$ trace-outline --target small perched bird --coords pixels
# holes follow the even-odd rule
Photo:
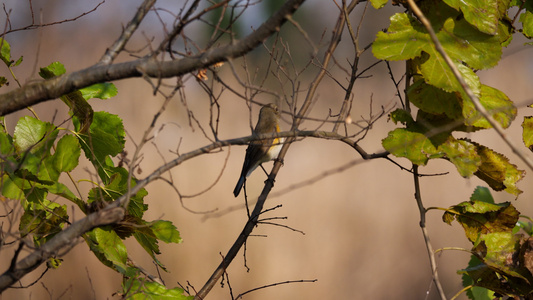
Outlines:
[[[247,177],[260,165],[265,162],[276,159],[281,149],[284,138],[275,138],[271,139],[264,139],[251,142],[248,146],[240,177],[233,192],[236,198],[238,196]],[[280,132],[279,121],[280,117],[278,107],[274,104],[267,104],[261,108],[257,125],[253,131],[253,135],[266,134]]]

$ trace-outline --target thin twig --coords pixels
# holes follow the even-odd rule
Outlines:
[[[420,227],[422,231],[426,246],[430,262],[432,273],[433,280],[436,286],[441,299],[446,300],[446,297],[444,291],[440,282],[439,277],[437,270],[437,266],[436,262],[435,255],[426,226],[425,220],[426,218],[426,210],[422,202],[420,187],[419,177],[418,172],[418,165],[413,164],[413,174],[415,189],[415,198],[420,214]]]
[[[124,48],[126,44],[129,40],[138,27],[139,25],[156,1],[157,0],[145,0],[142,4],[137,10],[137,12],[130,22],[127,24],[122,33],[112,46],[107,49],[105,53],[100,60],[100,64],[108,65],[113,62],[116,57]]]
[[[10,29],[0,34],[0,37],[3,37],[8,34],[19,31],[29,30],[56,25],[64,23],[71,22],[75,21],[95,11],[103,4],[105,3],[105,0],[104,0],[99,3],[92,9],[81,14],[73,18],[42,24],[35,24],[35,20],[34,16],[33,7],[31,1],[30,2],[30,7],[32,18],[32,23],[29,25],[19,28],[14,29]]]
[[[271,284],[267,285],[252,289],[241,294],[240,294],[235,298],[236,300],[241,298],[245,295],[251,292],[270,287],[272,287],[284,284],[297,283],[313,283],[318,281],[318,279],[307,280],[301,279],[303,280],[293,280]]]
[[[265,183],[263,190],[249,218],[242,231],[235,241],[225,257],[223,262],[220,263],[204,286],[195,297],[195,300],[203,300],[225,271],[245,242],[257,224],[259,215],[263,209],[264,204],[273,186],[275,178],[282,165],[282,161],[289,148],[291,143],[296,138],[288,138],[286,143],[284,144],[268,178]],[[330,45],[323,58],[323,67],[318,73],[312,83],[304,101],[298,113],[293,119],[292,130],[297,130],[304,118],[308,113],[310,107],[315,96],[315,93],[326,72],[325,70],[339,42],[342,35],[345,20],[342,12],[338,20],[334,31],[335,33],[331,40]],[[284,4],[278,13],[289,7],[294,9],[283,15],[284,20],[304,1],[292,3],[289,1]],[[353,1],[355,6],[358,1]]]

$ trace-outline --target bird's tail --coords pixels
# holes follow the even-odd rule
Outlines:
[[[233,192],[233,193],[236,198],[239,194],[242,188],[245,181],[245,176],[243,175],[241,175]]]

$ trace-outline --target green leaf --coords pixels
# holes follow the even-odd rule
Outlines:
[[[23,166],[37,175],[37,179],[32,179],[41,183],[50,185],[59,180],[60,173],[57,169],[54,164],[54,157],[47,157],[42,159],[38,165],[38,169],[31,169],[26,165]]]
[[[166,267],[157,259],[156,255],[160,253],[158,242],[153,231],[149,227],[145,226],[146,227],[139,227],[133,235],[137,241],[153,259],[155,263],[165,271],[167,271]]]
[[[5,174],[0,177],[0,179],[2,183],[0,187],[1,194],[5,197],[9,199],[17,200],[21,200],[25,198],[25,197],[24,193],[20,185],[22,185],[22,182],[26,182],[25,180],[17,178],[15,181],[11,179],[9,175]],[[18,180],[18,185],[17,183]]]
[[[372,46],[372,52],[376,58],[386,60],[392,61],[412,59],[421,55],[423,50],[429,46],[429,35],[425,33],[423,28],[414,18],[407,14],[403,13],[397,13],[390,18],[391,23],[386,33],[384,32],[378,32],[377,36]]]
[[[20,56],[18,60],[17,58],[17,60],[13,65],[13,66],[17,66],[21,64],[23,60],[23,56],[21,56],[21,58]]]
[[[115,156],[123,150],[125,142],[125,132],[122,121],[118,116],[102,111],[94,113],[93,121],[90,127],[89,136],[83,135],[82,138],[81,144],[86,156],[98,169],[105,165],[105,160],[106,156]]]
[[[159,220],[151,223],[150,227],[154,233],[157,238],[158,239],[166,243],[181,243],[182,241],[180,234],[177,230],[175,226],[169,221]]]
[[[462,118],[462,99],[457,97],[456,93],[445,92],[444,90],[428,84],[423,80],[417,80],[408,89],[407,93],[409,101],[425,112],[433,114],[444,114],[451,119],[457,119]]]
[[[372,51],[377,58],[391,61],[413,59],[417,58],[413,70],[419,70],[427,83],[449,92],[461,91],[462,88],[440,54],[436,50],[424,27],[415,18],[403,13],[399,13],[391,17],[391,24],[386,33],[379,32],[373,44]],[[479,80],[472,69],[486,69],[494,66],[499,62],[502,52],[501,48],[500,37],[482,33],[462,18],[457,18],[458,13],[444,4],[438,4],[428,16],[434,27],[437,36],[445,51],[455,64],[473,91],[477,93],[480,87]]]
[[[5,156],[9,156],[13,154],[15,151],[15,147],[14,147],[12,139],[10,135],[4,132],[0,132],[0,154]]]
[[[134,236],[142,247],[154,258],[155,258],[155,254],[160,254],[158,243],[155,235],[151,228],[146,225],[146,221],[144,225],[145,226],[140,227],[134,232]]]
[[[531,116],[525,116],[522,125],[523,131],[522,136],[525,146],[529,148],[531,152],[532,150],[533,152],[533,117]]]
[[[76,137],[72,135],[64,135],[59,141],[57,145],[56,150],[53,156],[53,161],[55,169],[59,172],[69,172],[73,170],[78,164],[78,160],[81,152],[80,146]]]
[[[521,229],[525,231],[530,237],[533,236],[533,222],[523,221],[518,221],[517,226],[519,231],[519,229]]]
[[[487,203],[494,204],[494,200],[491,194],[489,189],[485,187],[477,186],[470,198],[471,201],[479,201]]]
[[[476,256],[472,255],[468,265],[467,269],[458,271],[459,274],[462,274],[462,278],[463,286],[468,286],[476,284],[471,276],[470,277],[469,271],[479,270],[480,265],[484,266],[483,270],[490,272],[490,271]],[[469,299],[482,300],[490,300],[494,299],[494,292],[486,288],[475,286],[467,290],[466,293]]]
[[[419,64],[421,72],[426,82],[447,92],[458,92],[462,91],[462,87],[443,58],[439,53],[435,52],[432,57],[425,53],[419,58],[413,60],[414,64]],[[463,78],[470,88],[475,94],[479,94],[480,86],[480,82],[478,77],[473,70],[454,59],[454,63]]]
[[[49,193],[51,193],[65,198],[71,201],[77,205],[84,213],[85,211],[85,202],[77,197],[76,196],[70,189],[63,184],[59,182],[55,181],[52,185],[47,185],[45,186]],[[37,184],[36,186],[41,188],[44,186],[41,184]]]
[[[136,278],[126,278],[123,284],[123,297],[129,299],[157,299],[166,300],[164,299],[173,300],[190,300],[194,299],[194,296],[184,296],[184,290],[180,288],[176,288],[168,289],[164,286],[156,282],[149,281]]]
[[[119,167],[107,167],[106,171],[113,175],[109,178],[105,178],[105,188],[93,188],[89,193],[88,203],[92,203],[96,201],[102,201],[111,202],[126,193],[128,189],[128,185],[127,181],[128,177],[128,172],[126,169]],[[147,194],[147,192],[144,188],[135,194],[130,196],[130,202],[128,208],[128,214],[141,219],[144,213],[148,209],[148,205],[144,204],[144,198]],[[133,178],[131,182],[131,187],[134,187],[136,184]]]
[[[383,8],[388,1],[389,0],[370,0],[370,2],[375,9],[378,9]]]
[[[49,79],[53,77],[59,76],[66,73],[66,70],[63,64],[59,62],[53,62],[48,66],[40,69],[39,75],[44,79]]]
[[[131,228],[134,230],[133,235],[138,242],[162,269],[166,271],[165,266],[157,259],[156,255],[160,253],[158,242],[159,239],[167,243],[181,243],[181,239],[179,233],[174,225],[169,221],[164,221],[162,220],[153,222],[149,224],[142,220],[138,219],[132,223],[137,223],[137,226]]]
[[[482,237],[482,241],[485,243],[486,251],[484,258],[484,262],[488,264],[488,265],[493,264],[499,268],[506,268],[507,262],[512,261],[512,257],[515,252],[518,252],[519,241],[519,237],[515,235],[510,232],[491,232],[493,233],[488,233]]]
[[[533,12],[530,10],[526,10],[525,12],[521,14],[519,20],[522,24],[522,33],[528,38],[533,38]]]
[[[489,86],[481,85],[481,91],[479,100],[483,106],[492,117],[496,121],[504,128],[508,128],[516,116],[517,110],[512,101],[502,92]],[[491,128],[490,123],[484,118],[481,115],[476,109],[472,101],[468,97],[464,96],[463,107],[463,115],[466,120],[466,124],[482,128]]]
[[[409,124],[409,125],[414,123],[414,121],[410,113],[403,109],[396,109],[389,114],[389,118],[396,124],[399,122],[405,125]]]
[[[501,16],[498,7],[498,3],[502,0],[471,0],[467,1],[455,0],[445,0],[444,2],[454,8],[462,11],[465,19],[479,30],[487,34],[496,35],[497,31],[498,22]]]
[[[103,100],[108,99],[117,95],[118,92],[116,86],[112,83],[98,83],[82,89],[80,89],[80,91],[84,99],[88,100],[94,98],[98,98]]]
[[[70,113],[79,124],[80,125],[76,127],[79,133],[84,134],[88,131],[91,124],[93,120],[93,116],[94,112],[92,108],[88,102],[84,99],[81,92],[77,90],[62,96],[59,98],[70,108]]]
[[[1,44],[0,51],[0,58],[8,67],[12,64],[11,57],[10,49],[11,51],[10,45],[5,39],[1,38],[0,39],[0,46]]]
[[[94,254],[107,266],[112,268],[126,276],[134,276],[137,272],[137,270],[127,265],[127,249],[118,235],[107,226],[105,227],[96,228],[86,234],[86,240]]]
[[[447,54],[453,59],[464,62],[470,67],[478,70],[487,69],[495,66],[500,60],[502,53],[502,48],[500,42],[499,37],[482,33],[472,26],[464,19],[457,20],[451,17],[445,21],[442,30],[437,33],[437,37],[442,44]]]
[[[70,114],[76,118],[82,124],[78,126],[78,131],[81,133],[85,133],[89,130],[93,117],[93,112],[92,108],[88,103],[83,97],[82,93],[78,90],[76,90],[60,97],[61,100],[68,106],[70,110]],[[40,69],[40,76],[47,79],[62,75],[66,72],[64,65],[58,62],[54,62],[48,66]]]
[[[67,208],[66,205],[61,205],[41,198],[39,201],[33,201],[33,203],[27,206],[25,212],[21,218],[19,227],[21,234],[23,237],[29,234],[33,234],[35,245],[37,247],[43,244],[55,235],[61,231],[64,225],[68,220]]]
[[[54,125],[50,123],[41,121],[29,116],[25,116],[19,120],[15,128],[13,140],[15,146],[18,152],[29,151],[43,158],[50,153],[50,150],[58,134],[58,131]]]
[[[422,133],[404,128],[399,128],[390,132],[386,138],[382,140],[383,147],[392,154],[398,157],[405,157],[415,164],[419,165],[423,165],[427,164],[429,158],[442,157],[442,153],[439,153],[436,148],[428,138]]]
[[[0,39],[0,59],[5,63],[7,67],[11,68],[12,67],[17,66],[22,62],[23,58],[22,56],[18,58],[16,62],[13,61],[11,55],[11,49],[10,45],[5,39],[1,38]]]
[[[144,203],[144,197],[149,193],[144,188],[140,190],[136,194],[131,196],[130,201],[128,208],[128,213],[137,217],[141,218],[144,214],[144,212],[148,209],[148,205]],[[136,184],[132,184],[133,187]]]
[[[513,24],[511,24],[511,21],[506,19],[502,19],[499,23],[497,36],[500,38],[500,42],[503,48],[509,46],[513,38],[513,34],[515,30]]]
[[[500,59],[502,52],[499,37],[485,34],[478,31],[463,19],[456,19],[457,14],[452,13],[440,17],[446,18],[441,27],[435,29],[438,38],[447,54],[454,60],[463,62],[475,69],[485,69],[495,66]],[[399,13],[391,16],[391,24],[386,33],[379,32],[373,44],[372,50],[377,59],[392,60],[406,60],[421,56],[423,52],[429,54],[430,66],[438,67],[433,72],[444,72],[444,64],[424,27],[414,18],[404,13]]]
[[[31,187],[24,190],[28,203],[22,203],[24,207],[24,209],[31,209],[32,204],[33,205],[38,205],[38,209],[42,209],[43,207],[52,209],[56,206],[50,203],[51,207],[48,207],[49,202],[46,198],[48,191],[44,188],[35,188]]]
[[[5,85],[9,85],[9,83],[5,77],[1,76],[0,77],[0,87],[4,86]]]

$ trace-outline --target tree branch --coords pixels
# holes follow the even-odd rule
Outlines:
[[[279,29],[289,15],[293,14],[304,0],[289,0],[278,11],[254,32],[235,44],[209,50],[199,56],[189,57],[174,61],[158,62],[152,58],[147,58],[125,63],[110,65],[97,65],[80,71],[39,82],[29,84],[19,89],[0,95],[0,115],[10,113],[31,105],[55,98],[75,90],[100,82],[139,76],[162,77],[169,77],[182,75],[199,68],[240,56],[250,51]],[[74,245],[73,241],[84,233],[96,227],[118,222],[123,219],[125,211],[122,205],[127,202],[127,196],[136,194],[139,190],[157,178],[162,174],[186,160],[233,143],[246,143],[254,137],[248,139],[236,139],[223,142],[217,142],[180,156],[174,160],[160,167],[147,177],[136,184],[128,194],[123,195],[102,210],[88,215],[70,226],[56,235],[46,243],[10,268],[0,276],[0,291],[5,290],[28,273],[32,271],[61,249]],[[261,207],[257,212],[257,216],[251,223],[256,224]],[[251,231],[254,225],[246,227]],[[263,195],[265,199],[268,192]],[[272,183],[267,187],[272,188]],[[273,178],[268,182],[273,182]]]
[[[84,218],[74,223],[66,229],[60,232],[38,249],[30,254],[20,261],[14,264],[0,276],[0,293],[15,283],[28,273],[34,270],[49,258],[57,253],[60,249],[70,247],[74,245],[76,239],[86,232],[96,227],[114,223],[122,220],[126,211],[122,208],[107,207],[102,210],[88,215]]]
[[[276,177],[282,165],[282,161],[292,142],[295,141],[296,137],[288,137],[285,144],[284,144],[268,178],[265,182],[264,187],[250,216],[243,229],[222,261],[202,288],[195,296],[194,300],[202,300],[209,292],[224,273],[226,269],[233,260],[246,241],[248,237],[256,226],[258,222],[258,218],[263,208],[265,202],[273,186]],[[330,44],[323,58],[322,63],[323,68],[318,72],[312,83],[304,101],[297,114],[294,116],[291,131],[296,131],[308,113],[317,88],[322,79],[326,73],[326,69],[333,54],[340,41],[345,21],[345,17],[344,12],[341,12],[334,30],[334,34],[330,42]],[[360,1],[355,0],[350,4],[354,6]]]
[[[126,44],[129,40],[138,27],[139,25],[156,1],[157,0],[145,0],[142,4],[137,10],[137,12],[131,21],[127,24],[119,38],[115,42],[111,47],[107,49],[105,53],[100,60],[100,64],[109,65],[124,48]]]
[[[189,73],[195,70],[205,68],[216,63],[239,57],[254,49],[274,33],[278,31],[288,16],[293,14],[304,0],[289,0],[278,11],[267,20],[255,31],[236,43],[216,48],[210,49],[199,55],[187,57],[172,61],[158,61],[152,57],[146,57],[134,61],[109,65],[95,65],[79,71],[42,81],[30,83],[19,89],[0,95],[0,117],[32,105],[56,98],[74,91],[97,83],[135,77],[147,76],[157,78],[165,78],[179,76]]]
[[[420,214],[420,227],[422,231],[431,266],[433,280],[434,282],[440,297],[442,300],[446,300],[446,297],[444,291],[440,282],[437,267],[434,250],[433,250],[428,231],[427,231],[425,219],[427,210],[425,208],[422,201],[421,195],[419,178],[418,169],[418,165],[413,164],[413,174],[415,189],[415,198]]]

